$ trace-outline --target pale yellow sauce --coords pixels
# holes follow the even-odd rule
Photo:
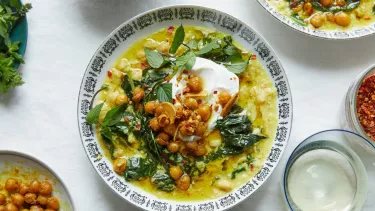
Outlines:
[[[217,160],[208,164],[206,172],[198,178],[194,178],[194,182],[187,191],[182,191],[177,189],[169,193],[158,190],[151,182],[149,178],[142,181],[132,181],[132,183],[148,192],[153,194],[162,199],[171,199],[181,201],[196,201],[206,199],[215,199],[228,193],[212,185],[215,181],[216,177],[230,181],[231,189],[236,188],[250,180],[260,169],[270,151],[276,132],[278,122],[276,100],[277,95],[276,90],[271,80],[258,60],[252,60],[246,71],[240,75],[240,87],[238,104],[247,110],[247,114],[253,123],[254,128],[259,128],[267,138],[261,141],[242,154]],[[121,58],[126,58],[131,64],[132,68],[139,68],[143,59],[137,57],[138,53],[143,50],[145,45],[151,48],[157,49],[158,45],[151,47],[150,39],[157,42],[154,43],[166,42],[170,43],[173,37],[163,29],[136,42],[128,49],[122,55],[113,67],[112,72],[120,71]],[[96,104],[106,101],[99,119],[103,119],[107,111],[114,107],[113,100],[119,93],[123,93],[120,81],[116,78],[116,74],[112,74],[111,78],[106,77],[105,84],[109,85],[109,88],[101,94],[100,99]],[[231,173],[237,166],[238,162],[244,159],[249,152],[256,160],[252,167],[237,175],[236,179],[231,180]],[[120,149],[115,150],[115,157],[123,157],[128,158],[140,153],[137,150],[139,144],[135,141],[132,146],[121,146]],[[184,26],[186,35],[185,42],[188,43],[191,38],[199,39],[206,33],[213,32],[211,30],[195,27],[190,27]],[[211,139],[217,139],[220,135],[219,131],[215,131],[206,138],[205,144]],[[102,148],[107,148],[100,137],[100,133],[97,133]],[[105,155],[110,159],[111,157],[107,149]],[[207,144],[205,145],[210,150],[214,150]],[[223,162],[226,162],[226,168],[223,168]],[[236,44],[241,50],[246,51],[237,44]],[[182,52],[180,47],[178,54]],[[100,131],[99,125],[96,131]]]

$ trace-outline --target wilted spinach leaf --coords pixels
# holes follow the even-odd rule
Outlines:
[[[125,110],[127,106],[126,104],[122,104],[122,105],[116,107],[107,112],[107,113],[103,121],[102,126],[104,127],[108,126],[112,126],[120,122],[124,115]]]
[[[173,191],[176,187],[174,181],[168,174],[164,173],[156,173],[151,179],[151,181],[155,184],[157,188],[164,191],[169,192]]]
[[[158,70],[148,69],[149,70],[144,70],[142,74],[142,79],[141,84],[146,87],[153,87],[156,83],[164,81],[164,79],[170,74],[166,71],[162,70]]]
[[[124,176],[127,181],[134,180],[139,180],[143,178],[144,177],[149,177],[155,174],[156,170],[156,162],[149,157],[145,158],[137,157],[131,157],[128,161],[128,166]]]

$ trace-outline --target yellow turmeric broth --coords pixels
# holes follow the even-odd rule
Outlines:
[[[133,179],[131,183],[156,196],[162,199],[168,199],[182,201],[193,201],[213,199],[220,197],[249,181],[260,169],[270,151],[276,132],[278,121],[276,99],[277,95],[276,90],[272,82],[264,68],[257,59],[252,59],[244,72],[238,75],[240,80],[237,104],[243,108],[252,124],[254,133],[262,134],[266,138],[257,143],[239,155],[228,156],[209,162],[205,165],[206,170],[203,174],[192,176],[190,187],[186,190],[181,190],[177,188],[170,192],[159,190],[152,182],[149,178],[143,178],[139,181]],[[98,122],[103,121],[108,111],[116,106],[116,99],[118,95],[125,93],[121,86],[123,77],[130,72],[134,80],[141,80],[142,76],[142,71],[147,64],[144,51],[145,47],[163,52],[167,52],[173,40],[173,33],[168,32],[168,29],[163,29],[135,42],[130,48],[125,51],[109,71],[110,73],[105,80],[104,84],[109,87],[101,93],[100,98],[95,104],[104,103]],[[125,143],[119,139],[112,154],[108,149],[100,134],[101,127],[97,124],[97,135],[100,141],[102,149],[106,149],[105,156],[111,159],[122,158],[129,159],[130,157],[137,156],[145,157],[145,152],[138,149],[142,145],[133,134],[129,136]],[[214,32],[214,30],[190,26],[184,26],[185,32],[185,36],[184,43],[189,43],[191,39],[201,39]],[[207,150],[207,155],[215,151],[221,142],[221,136],[219,131],[216,129],[204,138],[204,144]],[[235,41],[234,43],[242,52],[244,58],[250,54],[247,50],[238,45]],[[232,172],[243,165],[243,170],[236,174],[234,179]],[[180,46],[176,55],[181,55],[187,47]],[[251,164],[243,164],[249,157],[253,158]]]

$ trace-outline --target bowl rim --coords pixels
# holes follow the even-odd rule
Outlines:
[[[287,166],[290,165],[290,164],[292,157],[291,155],[295,153],[299,147],[309,139],[314,136],[318,135],[322,133],[331,132],[338,132],[349,133],[354,135],[362,139],[367,142],[372,146],[375,148],[368,140],[359,134],[348,130],[340,129],[327,129],[329,130],[325,130],[317,132],[311,135],[306,138],[294,148],[294,149],[290,154],[284,167],[284,170],[283,170],[281,183],[282,187],[282,191],[284,199],[285,200],[288,207],[288,209],[293,211],[293,209],[287,196],[286,189],[286,183],[285,181],[287,177]]]
[[[154,8],[140,13],[128,19],[122,23],[117,27],[113,29],[111,33],[105,37],[91,58],[87,66],[83,75],[78,95],[77,102],[77,117],[80,137],[83,148],[86,155],[97,174],[102,180],[102,181],[108,185],[104,177],[102,177],[92,162],[89,155],[85,150],[85,146],[82,134],[79,123],[80,123],[79,114],[80,116],[80,98],[82,90],[84,83],[85,75],[95,57],[100,51],[102,47],[113,35],[117,33],[119,29],[130,23],[138,18],[150,13],[156,11],[163,9],[185,7],[191,7],[212,10],[226,15],[235,19],[241,23],[248,28],[254,31],[262,40],[273,53],[275,58],[278,62],[282,71],[286,76],[286,72],[283,67],[281,61],[273,48],[264,37],[256,30],[252,27],[235,16],[214,8],[209,7],[198,4],[170,4],[159,7]],[[293,104],[292,91],[290,88],[290,83],[287,77],[284,78],[285,82],[286,81],[290,97],[290,129],[285,139],[285,144],[282,153],[274,165],[276,165],[272,169],[267,177],[262,184],[266,183],[284,155],[292,131],[293,121]],[[227,207],[218,209],[219,210],[227,210],[232,208],[238,205],[243,202],[256,192],[257,192],[260,186],[255,189],[253,193]],[[207,201],[216,201],[223,197],[219,197],[214,199],[206,199],[203,201],[180,201],[168,199],[161,199],[165,201],[184,203],[197,203]],[[136,204],[132,201],[128,200],[121,195],[117,192],[111,187],[109,187],[113,192],[128,203],[140,209],[145,210],[142,206]],[[232,193],[237,190],[242,186],[239,186],[230,193]],[[142,189],[144,192],[154,195]],[[262,164],[262,168],[263,166],[267,159]],[[276,142],[276,138],[272,141]],[[280,117],[278,119],[280,122]]]
[[[65,183],[59,175],[48,165],[43,161],[39,159],[35,156],[30,153],[27,153],[18,151],[10,150],[6,150],[0,149],[0,155],[10,155],[22,157],[33,161],[37,163],[46,169],[56,178],[57,178],[61,185],[63,187],[69,198],[72,206],[72,211],[76,210],[75,208],[75,204],[71,194]]]
[[[367,32],[363,35],[359,35],[355,36],[352,35],[347,37],[342,37],[338,36],[334,37],[331,37],[327,35],[323,36],[319,34],[315,34],[301,29],[294,26],[286,21],[284,21],[274,15],[269,8],[265,7],[267,6],[265,5],[269,3],[265,1],[267,0],[257,0],[257,1],[269,14],[280,22],[296,31],[302,34],[321,39],[326,40],[353,40],[361,38],[370,36],[374,34],[375,34],[375,30],[371,27],[372,25],[375,29],[375,23],[372,23],[364,27],[358,29],[354,29],[346,31],[335,31],[321,30],[317,30],[315,31],[324,32],[330,34],[335,32],[337,33],[348,34],[348,32],[359,30],[364,30],[366,29],[371,32]],[[287,19],[291,19],[279,13],[273,6],[269,5],[270,8],[275,9],[275,13],[276,12]],[[309,29],[305,26],[301,26],[301,28],[305,29]]]

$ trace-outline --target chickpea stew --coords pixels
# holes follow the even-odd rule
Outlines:
[[[95,125],[97,135],[106,156],[113,160],[113,170],[128,181],[159,198],[183,201],[192,201],[218,198],[248,181],[258,172],[270,151],[276,132],[278,121],[276,100],[277,92],[269,76],[255,56],[244,49],[229,36],[219,32],[199,27],[181,27],[172,26],[154,33],[135,42],[118,60],[108,72],[97,101],[86,117],[88,123]]]
[[[303,26],[307,26],[312,29],[345,31],[348,30],[361,28],[374,22],[375,20],[375,9],[373,0],[268,0],[281,14],[292,19],[298,24]]]

